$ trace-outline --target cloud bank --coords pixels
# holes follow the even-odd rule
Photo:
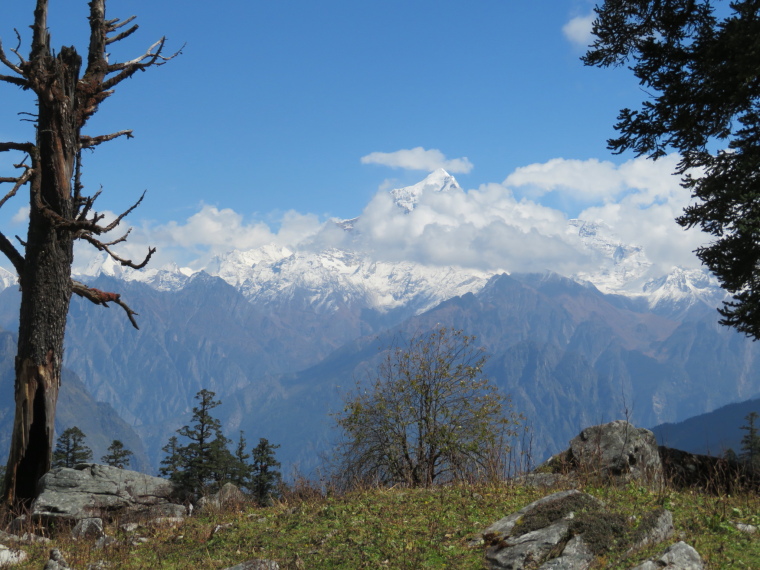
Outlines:
[[[152,268],[171,262],[197,269],[204,267],[212,257],[234,249],[249,250],[273,243],[294,250],[314,250],[333,247],[365,252],[380,261],[413,261],[430,265],[454,265],[468,268],[517,272],[554,271],[566,275],[594,273],[600,267],[600,256],[582,245],[577,229],[568,224],[568,215],[553,203],[577,204],[580,219],[606,224],[623,245],[641,245],[652,264],[652,270],[663,274],[675,266],[696,267],[700,264],[692,252],[707,239],[696,230],[685,231],[673,221],[689,202],[688,192],[680,187],[678,178],[672,175],[678,158],[672,155],[655,162],[640,158],[618,165],[593,159],[583,161],[559,159],[518,168],[499,183],[486,183],[473,190],[423,191],[414,209],[408,213],[396,205],[386,188],[377,192],[354,223],[355,231],[347,232],[333,221],[289,210],[272,221],[248,220],[238,212],[202,203],[188,219],[159,225],[147,221],[134,227],[130,239],[121,250],[122,254],[140,260],[150,244],[159,247]],[[93,252],[77,252],[77,266],[86,265]]]
[[[465,157],[453,159],[447,159],[439,149],[431,149],[427,150],[422,147],[416,147],[411,149],[402,149],[391,153],[379,152],[373,152],[361,158],[361,164],[374,164],[410,170],[418,170],[431,172],[437,169],[442,168],[453,174],[468,173],[472,170],[473,164]]]

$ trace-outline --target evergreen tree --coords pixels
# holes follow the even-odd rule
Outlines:
[[[192,424],[183,426],[176,432],[190,442],[185,445],[180,445],[176,437],[172,437],[167,445],[162,449],[168,454],[162,462],[161,474],[167,476],[188,491],[204,494],[216,491],[222,483],[228,481],[236,460],[228,448],[229,440],[222,434],[220,421],[212,416],[210,412],[222,403],[214,399],[215,393],[204,388],[194,396],[200,403],[193,409]]]
[[[108,453],[100,458],[102,462],[107,465],[124,469],[130,462],[130,458],[134,453],[130,450],[125,448],[123,443],[119,440],[113,440],[111,444],[107,449]]]
[[[229,475],[229,480],[240,488],[249,487],[252,471],[252,467],[247,461],[252,457],[246,451],[247,443],[245,439],[243,431],[241,429],[234,456],[235,460]]]
[[[756,339],[760,338],[760,179],[760,89],[757,45],[760,29],[757,0],[734,0],[723,9],[713,0],[606,0],[595,9],[597,17],[593,25],[594,42],[583,60],[588,65],[604,67],[627,65],[638,81],[645,96],[639,109],[622,108],[615,128],[621,135],[608,141],[608,147],[616,153],[627,151],[657,159],[669,152],[677,152],[681,159],[676,170],[693,199],[677,222],[686,228],[699,227],[713,237],[711,243],[696,250],[697,255],[733,297],[720,309],[721,323],[732,327]]]
[[[85,463],[92,460],[92,452],[90,448],[84,444],[86,436],[77,426],[65,430],[57,440],[55,449],[53,453],[52,467],[67,467],[71,468],[80,463]]]
[[[159,473],[162,477],[166,477],[174,481],[178,480],[180,472],[187,467],[180,449],[177,436],[171,436],[167,444],[161,450],[167,455],[160,463]]]
[[[252,458],[251,483],[249,487],[254,497],[260,505],[266,505],[276,493],[281,480],[281,474],[276,468],[280,467],[280,463],[275,458],[275,450],[281,446],[270,444],[266,438],[260,438],[259,443],[253,450]]]
[[[756,422],[759,416],[757,412],[752,412],[745,417],[747,424],[740,427],[748,433],[741,439],[741,447],[742,451],[739,457],[744,461],[752,468],[760,468],[760,436]]]

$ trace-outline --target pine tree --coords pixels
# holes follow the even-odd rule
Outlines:
[[[176,432],[190,442],[185,445],[180,445],[175,435],[163,449],[168,454],[162,462],[161,474],[166,476],[189,492],[207,494],[216,491],[222,483],[229,479],[236,460],[228,448],[230,441],[222,434],[220,421],[211,415],[210,411],[222,403],[214,399],[215,393],[204,388],[194,396],[199,401],[199,405],[193,408],[192,425],[185,425]]]
[[[233,483],[240,488],[249,487],[252,471],[252,467],[247,461],[252,457],[246,451],[247,443],[244,436],[244,433],[241,429],[234,456],[235,460],[229,475],[229,481]]]
[[[186,464],[181,452],[177,436],[172,436],[162,450],[167,455],[160,463],[159,473],[162,477],[166,477],[174,481],[178,481],[179,473],[186,469]]]
[[[621,135],[608,141],[608,147],[616,153],[629,151],[655,159],[674,151],[681,157],[676,172],[693,199],[677,222],[686,228],[699,227],[713,238],[709,244],[698,248],[695,253],[733,297],[720,308],[721,322],[759,340],[760,336],[760,203],[757,196],[760,189],[760,84],[758,80],[757,39],[760,35],[757,0],[733,0],[723,7],[711,0],[605,0],[595,10],[597,16],[593,26],[594,42],[583,60],[586,64],[600,67],[627,66],[636,78],[645,97],[638,109],[623,108],[614,127]]]
[[[107,449],[108,453],[100,458],[102,462],[107,465],[124,469],[130,462],[130,457],[134,455],[132,451],[125,448],[123,443],[119,440],[113,440],[111,444]]]
[[[264,505],[268,504],[272,497],[276,495],[281,478],[281,473],[275,469],[280,467],[280,463],[275,459],[275,450],[281,446],[270,444],[266,438],[260,438],[259,443],[253,450],[252,458],[253,458],[251,473],[251,483],[249,487],[254,497],[260,505]]]
[[[71,468],[80,463],[85,463],[92,460],[92,452],[90,448],[84,444],[86,436],[77,426],[65,430],[57,440],[55,449],[53,453],[53,467],[66,467]]]
[[[760,435],[756,422],[759,416],[757,412],[752,412],[745,417],[747,424],[740,427],[748,433],[741,439],[741,447],[742,451],[739,457],[744,461],[752,468],[760,468]]]

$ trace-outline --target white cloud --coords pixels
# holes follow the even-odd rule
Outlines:
[[[622,177],[616,166],[610,162],[602,162],[596,159],[582,161],[569,159],[556,158],[544,163],[538,163],[518,168],[505,179],[504,184],[510,187],[524,187],[530,196],[537,197],[549,192],[558,191],[568,193],[571,197],[581,200],[595,200],[601,198],[613,198],[624,189]]]
[[[570,42],[579,47],[586,48],[593,42],[592,28],[595,16],[592,12],[590,14],[573,18],[564,25],[562,29],[564,35]]]
[[[118,248],[124,256],[140,260],[150,244],[159,248],[151,267],[159,267],[169,262],[201,269],[213,256],[234,249],[248,250],[272,243],[295,249],[336,247],[367,252],[379,260],[400,261],[407,260],[434,265],[455,265],[479,269],[524,272],[552,270],[565,275],[598,272],[600,258],[582,246],[579,236],[568,231],[567,213],[551,205],[557,196],[579,200],[580,219],[605,222],[623,243],[641,245],[656,269],[668,272],[673,265],[695,267],[699,264],[692,251],[707,239],[697,231],[685,231],[673,221],[690,201],[689,193],[679,186],[678,178],[672,175],[678,158],[672,155],[655,162],[639,158],[617,165],[609,162],[556,159],[516,169],[503,183],[489,183],[468,191],[422,192],[415,207],[409,214],[395,204],[387,188],[377,192],[355,223],[356,232],[346,232],[331,222],[322,222],[318,216],[289,211],[271,223],[247,219],[236,211],[204,204],[186,220],[159,224],[147,222],[135,227],[129,241]],[[533,197],[515,196],[514,188],[533,190]],[[77,266],[86,265],[90,253],[77,254]]]
[[[19,225],[25,223],[28,219],[30,211],[30,206],[21,206],[11,219],[11,223],[15,225]]]
[[[443,168],[452,174],[463,173],[469,173],[474,166],[467,157],[452,159],[447,159],[439,149],[431,149],[427,150],[422,147],[416,147],[411,149],[402,149],[391,153],[377,152],[371,153],[361,158],[361,164],[375,164],[411,170],[419,170],[431,172],[439,168]]]
[[[176,263],[181,266],[188,266],[198,269],[204,267],[212,257],[234,249],[247,250],[274,243],[280,245],[293,247],[317,232],[322,225],[317,215],[287,211],[276,220],[276,229],[261,220],[246,222],[242,214],[230,209],[201,204],[199,211],[182,222],[172,221],[165,224],[155,224],[147,221],[138,226],[134,226],[127,242],[114,248],[119,255],[141,261],[149,247],[156,247],[157,251],[151,262],[151,267],[160,267],[169,263]],[[75,268],[86,267],[97,251],[86,245],[76,249]]]

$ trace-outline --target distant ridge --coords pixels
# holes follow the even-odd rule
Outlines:
[[[739,454],[741,446],[741,439],[746,433],[739,428],[746,423],[745,417],[752,412],[760,413],[760,397],[745,401],[731,404],[719,408],[711,412],[699,415],[677,423],[664,423],[651,428],[657,439],[659,444],[693,453],[706,454],[717,456],[723,453],[730,448]]]

